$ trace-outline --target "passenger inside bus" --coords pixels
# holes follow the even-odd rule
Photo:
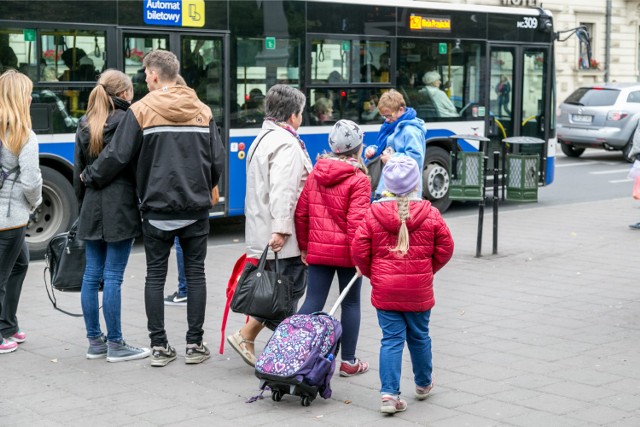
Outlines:
[[[95,81],[98,73],[95,68],[93,61],[89,58],[84,50],[79,48],[68,48],[61,54],[61,58],[66,66],[68,68],[57,78],[61,81]]]
[[[243,113],[242,117],[246,124],[261,124],[265,115],[265,107],[264,103],[265,97],[262,91],[258,88],[253,88],[249,93],[248,100],[241,106]]]
[[[326,97],[322,97],[317,100],[312,109],[313,113],[312,119],[312,123],[319,125],[333,123],[333,102]]]
[[[0,46],[0,72],[3,72],[9,69],[18,69],[18,59],[12,47],[10,46]]]
[[[425,87],[419,91],[424,97],[425,102],[416,108],[419,117],[425,117],[429,118],[438,117],[460,117],[453,103],[444,91],[440,89],[441,83],[441,77],[439,73],[435,71],[431,71],[424,74],[423,79]]]

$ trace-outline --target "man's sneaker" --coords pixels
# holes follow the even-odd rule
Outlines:
[[[176,359],[176,350],[167,343],[165,347],[160,346],[156,346],[152,347],[151,366],[159,367],[163,367],[172,361]]]
[[[7,340],[12,341],[16,343],[22,343],[26,341],[26,334],[23,332],[19,330],[16,333],[11,336],[7,338]]]
[[[397,412],[401,412],[407,410],[407,402],[397,396],[396,397],[389,395],[382,395],[382,402],[380,410],[382,413],[389,414],[394,414]]]
[[[341,362],[339,372],[340,370],[340,376],[344,377],[348,377],[360,374],[367,372],[369,368],[369,364],[360,360],[360,359],[356,358],[353,364],[345,361]]]
[[[101,335],[100,337],[94,338],[89,338],[89,342],[90,344],[86,354],[86,359],[95,359],[102,358],[107,356],[108,348],[105,336]]]
[[[123,340],[119,342],[108,341],[107,362],[119,362],[131,360],[142,359],[148,357],[151,353],[150,349],[146,348],[139,348],[129,345]]]
[[[164,304],[170,306],[186,306],[187,304],[187,296],[180,296],[178,292],[177,291],[172,294],[167,296],[164,300]]]
[[[210,352],[206,346],[201,343],[200,345],[196,344],[187,344],[185,360],[186,364],[197,364],[201,363],[210,357]]]
[[[416,386],[415,393],[415,398],[418,400],[422,400],[426,399],[432,389],[433,389],[434,385],[433,380],[430,385],[422,387],[420,386]]]
[[[18,344],[16,342],[10,341],[6,339],[2,339],[0,343],[0,354],[9,353],[14,351],[18,348]]]

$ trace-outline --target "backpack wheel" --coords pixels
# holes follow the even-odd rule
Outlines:
[[[271,396],[273,401],[279,402],[282,398],[282,394],[280,390],[273,390]]]
[[[311,402],[310,398],[307,396],[303,396],[301,399],[301,405],[305,407],[306,407],[310,406]]]

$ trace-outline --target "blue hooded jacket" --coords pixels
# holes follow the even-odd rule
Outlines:
[[[394,156],[401,155],[406,155],[414,159],[419,166],[421,171],[424,167],[425,155],[425,143],[426,135],[425,122],[421,119],[416,117],[412,119],[403,120],[398,123],[393,133],[387,138],[386,147],[392,147],[395,152]],[[380,194],[385,190],[384,179],[382,175],[375,193]],[[418,187],[418,195],[422,198],[422,180],[420,180]]]

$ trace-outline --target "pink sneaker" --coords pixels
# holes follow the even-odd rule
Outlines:
[[[3,339],[0,343],[0,354],[9,353],[14,351],[18,348],[18,344],[12,341],[9,341],[5,339]]]
[[[19,330],[18,331],[10,337],[9,336],[8,341],[12,341],[16,343],[22,343],[26,341],[26,334],[23,332]]]
[[[348,377],[360,374],[367,372],[369,368],[369,364],[360,360],[356,358],[354,363],[352,364],[348,362],[341,362],[339,372],[340,370],[340,376],[344,377]]]

